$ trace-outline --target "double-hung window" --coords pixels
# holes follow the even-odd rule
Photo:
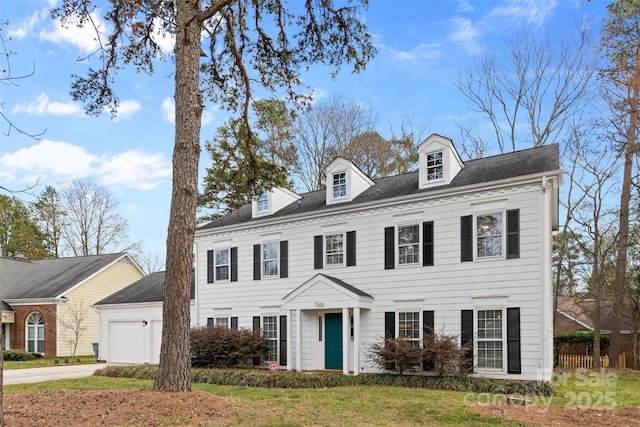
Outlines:
[[[479,258],[501,256],[503,252],[502,250],[503,240],[503,229],[502,212],[496,213],[477,215],[476,218],[476,256]]]
[[[215,320],[215,326],[223,328],[228,329],[229,326],[227,317],[216,317]]]
[[[269,195],[267,190],[265,190],[258,196],[257,200],[257,204],[258,212],[261,213],[268,212],[269,210]]]
[[[436,152],[427,154],[427,180],[430,181],[439,180],[443,178],[443,152]]]
[[[44,319],[40,313],[34,312],[29,315],[26,322],[27,336],[27,346],[26,350],[31,353],[36,353],[45,354],[45,324]]]
[[[420,347],[420,317],[419,312],[398,312],[398,337],[406,339],[410,341],[414,347]]]
[[[333,234],[325,236],[325,249],[326,263],[325,265],[329,266],[344,265],[344,234],[340,233],[341,234]]]
[[[477,310],[477,333],[478,357],[477,361],[479,369],[493,369],[502,370],[504,365],[503,362],[504,356],[503,309],[491,309],[487,310]]]
[[[230,265],[229,249],[220,249],[215,251],[215,274],[216,280],[229,280],[229,263]]]
[[[346,172],[340,172],[338,173],[334,173],[332,177],[333,183],[333,198],[343,198],[347,196]]]
[[[398,265],[418,264],[420,260],[420,237],[419,224],[413,225],[398,226],[397,244],[398,248]]]
[[[275,277],[284,278],[288,277],[288,241],[284,240],[280,241],[259,243],[254,245],[253,250],[253,280],[259,280],[262,278],[273,278]]]
[[[278,361],[278,316],[263,316],[263,331],[265,336],[268,341],[269,353],[267,357],[268,361]]]
[[[274,242],[269,243],[264,243],[262,249],[263,256],[262,259],[263,269],[263,273],[264,277],[277,277],[279,274],[279,264],[278,243]]]

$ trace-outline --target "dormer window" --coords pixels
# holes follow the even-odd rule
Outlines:
[[[343,198],[347,196],[346,172],[333,173],[333,198]]]
[[[427,177],[428,181],[432,181],[439,180],[443,179],[443,152],[438,152],[427,154]]]
[[[257,202],[258,212],[261,213],[268,212],[269,210],[269,197],[268,190],[264,190],[258,197]]]

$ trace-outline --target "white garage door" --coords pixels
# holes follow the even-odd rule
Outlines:
[[[128,321],[109,322],[109,358],[108,362],[115,363],[129,363],[140,364],[144,363],[144,340],[142,323],[139,321],[126,322]]]

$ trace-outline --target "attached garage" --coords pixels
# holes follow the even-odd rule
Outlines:
[[[111,321],[108,325],[109,348],[108,346],[109,362],[116,363],[126,363],[141,364],[145,363],[144,356],[144,336],[142,322],[130,321]]]
[[[100,319],[99,359],[111,363],[134,364],[158,364],[160,355],[162,335],[162,300],[165,272],[150,273],[151,274],[97,303],[93,306],[98,312]],[[195,291],[194,281],[192,280],[191,292],[192,306],[191,318],[195,319],[195,304],[193,300]]]

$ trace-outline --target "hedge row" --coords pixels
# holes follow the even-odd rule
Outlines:
[[[435,377],[411,375],[373,374],[364,374],[356,376],[349,376],[333,373],[301,373],[290,371],[282,371],[274,372],[256,369],[203,369],[191,368],[191,382],[208,384],[272,388],[320,388],[367,385],[393,386],[413,388],[422,388],[438,390],[515,395],[538,395],[551,396],[556,392],[549,383],[532,381],[499,380],[487,378],[464,376]],[[157,372],[157,366],[148,365],[146,366],[110,366],[96,371],[95,375],[109,377],[148,379],[155,379]]]

